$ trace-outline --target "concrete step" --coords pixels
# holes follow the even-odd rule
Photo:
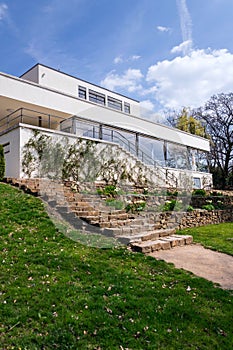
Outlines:
[[[154,240],[150,240],[139,242],[135,242],[131,243],[131,246],[132,250],[143,253],[150,253],[154,251],[171,249],[172,248],[176,246],[180,246],[188,244],[192,244],[193,240],[192,236],[188,235],[183,236],[181,235],[173,235],[165,237]]]

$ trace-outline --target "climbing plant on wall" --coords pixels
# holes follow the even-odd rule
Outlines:
[[[65,137],[59,141],[52,137],[37,131],[33,131],[31,136],[27,143],[26,142],[23,148],[22,170],[29,178],[33,176],[36,177],[59,178],[60,177],[64,160],[67,141]]]
[[[24,146],[23,151],[22,168],[24,173],[29,177],[41,177],[54,179],[71,180],[77,182],[93,182],[96,180],[103,180],[107,184],[118,185],[122,183],[130,183],[136,186],[145,187],[150,182],[148,172],[143,168],[141,163],[134,160],[129,160],[129,156],[117,146],[110,145],[91,140],[83,139],[76,139],[74,143],[65,137],[49,136],[43,133],[37,131],[33,131],[32,135]]]
[[[88,182],[91,181],[95,181],[97,177],[99,165],[97,145],[95,141],[79,139],[73,144],[69,145],[67,151],[66,155],[64,159],[62,171],[62,177],[65,181],[71,179],[76,182],[80,181],[84,181]]]
[[[4,149],[3,145],[0,145],[0,181],[3,180],[5,173],[5,164]]]

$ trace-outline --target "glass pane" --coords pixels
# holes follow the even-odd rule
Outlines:
[[[165,165],[164,148],[164,141],[160,140],[154,140],[150,138],[140,136],[139,139],[139,148],[140,150],[143,154],[143,158],[148,160],[146,162],[152,164],[157,163],[157,165],[163,166]]]
[[[188,152],[187,147],[175,144],[167,143],[166,164],[168,167],[182,169],[190,169]]]

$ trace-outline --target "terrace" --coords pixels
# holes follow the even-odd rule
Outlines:
[[[38,127],[67,133],[82,137],[112,142],[117,144],[146,164],[154,167],[158,167],[184,170],[189,171],[194,171],[208,173],[207,158],[207,153],[187,146],[157,138],[151,137],[141,132],[136,132],[120,127],[113,126],[109,124],[95,121],[78,116],[73,116],[67,119],[62,117],[26,108],[19,108],[5,116],[0,121],[0,136],[22,124],[25,124]]]

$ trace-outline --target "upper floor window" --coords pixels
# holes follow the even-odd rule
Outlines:
[[[105,95],[92,90],[89,90],[89,99],[90,101],[98,104],[105,105]]]
[[[124,105],[124,112],[130,114],[130,104],[125,102]]]
[[[122,111],[122,101],[116,99],[111,97],[108,97],[108,107]]]
[[[78,92],[79,98],[86,99],[87,98],[86,89],[85,87],[79,86],[78,88]]]

